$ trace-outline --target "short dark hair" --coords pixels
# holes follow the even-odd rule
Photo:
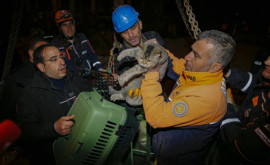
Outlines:
[[[43,38],[38,36],[36,36],[32,38],[29,44],[29,50],[34,50],[35,48],[35,44],[42,41],[49,43],[46,39]]]
[[[206,39],[207,40],[215,46],[215,48],[212,52],[217,58],[217,62],[221,64],[224,69],[230,62],[232,58],[235,53],[236,47],[236,43],[234,39],[228,34],[227,33],[216,30],[207,30],[209,31],[205,31],[199,34],[198,39],[198,40],[202,40]]]
[[[50,43],[46,44],[40,46],[34,51],[33,58],[34,63],[37,67],[37,64],[45,62],[44,61],[43,53],[45,48],[49,47],[53,46],[51,47],[55,47],[57,48],[56,46]]]

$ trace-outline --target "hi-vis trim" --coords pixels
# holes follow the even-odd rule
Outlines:
[[[187,107],[186,103],[182,102],[179,102],[175,104],[173,108],[173,112],[175,116],[180,117],[181,117],[185,116],[188,111],[188,105]]]
[[[270,140],[263,132],[260,128],[256,128],[255,131],[256,133],[269,148],[270,146]]]
[[[248,72],[249,76],[249,79],[246,85],[244,85],[246,86],[242,88],[241,91],[244,92],[245,92],[250,85],[252,81],[253,76],[252,75],[252,74]]]
[[[83,40],[81,43],[89,42],[87,40]]]
[[[240,123],[240,120],[237,118],[230,118],[223,120],[220,126],[220,128],[224,125],[230,123],[236,122]]]
[[[75,96],[72,97],[59,103],[60,104],[62,104],[71,100],[77,97]]]
[[[227,97],[227,93],[225,80],[224,77],[222,80],[221,89],[225,97]]]
[[[87,50],[83,51],[82,52],[83,55],[87,53]]]
[[[93,66],[97,65],[98,64],[102,64],[98,61],[94,63]]]

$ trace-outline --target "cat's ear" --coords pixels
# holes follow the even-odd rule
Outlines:
[[[118,54],[117,60],[120,61],[124,58],[127,57],[136,57],[136,55],[139,50],[139,48],[135,47],[136,48],[131,48],[123,50],[119,55]]]
[[[156,54],[160,59],[162,57],[162,53],[160,52]]]

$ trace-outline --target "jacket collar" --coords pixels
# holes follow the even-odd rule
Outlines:
[[[59,90],[51,81],[47,76],[39,71],[37,71],[34,76],[31,84],[34,88],[38,88],[47,89],[47,90],[52,89]],[[65,81],[65,82],[69,81],[69,80],[72,76],[73,75],[68,72],[67,73],[67,74],[65,78],[64,77]]]
[[[185,82],[191,85],[194,84],[198,85],[198,83],[202,85],[209,84],[213,84],[218,82],[222,80],[223,76],[223,71],[221,70],[219,71],[214,73],[206,72],[197,72],[183,71],[183,77],[185,80]]]

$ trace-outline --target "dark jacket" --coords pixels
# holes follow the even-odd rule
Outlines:
[[[234,87],[240,89],[248,95],[238,110],[238,115],[232,106],[228,106],[228,111],[223,122],[221,126],[221,136],[223,140],[227,145],[231,146],[232,150],[245,162],[249,162],[246,164],[270,164],[270,119],[269,115],[270,111],[270,99],[269,97],[270,87],[269,83],[265,82],[262,76],[262,70],[259,71],[255,76],[250,73],[244,72],[234,69],[233,69],[230,76],[228,77],[227,82]]]
[[[0,113],[0,121],[4,120],[5,119],[10,119],[14,120],[15,119],[16,109],[16,105],[22,94],[22,92],[23,88],[30,84],[31,80],[33,76],[37,70],[33,63],[29,62],[31,61],[27,61],[18,67],[9,74],[5,80],[2,88],[0,94],[0,106],[1,104]]]
[[[74,39],[73,44],[71,43],[61,34],[57,37],[52,40],[52,43],[60,49],[61,54],[64,54],[67,67],[67,70],[71,72],[75,72],[83,77],[89,77],[91,72],[92,67],[94,67],[98,71],[101,67],[101,63],[98,58],[90,42],[86,36],[82,33],[76,33]]]
[[[52,149],[52,144],[55,139],[60,136],[56,132],[54,128],[54,124],[61,116],[66,116],[73,103],[78,95],[82,91],[91,91],[91,85],[76,74],[68,73],[64,81],[64,90],[62,91],[53,84],[45,75],[40,72],[36,72],[30,85],[24,89],[24,95],[18,107],[18,123],[22,131],[22,136],[20,140],[20,144],[30,158],[32,164],[54,164],[54,161]]]

